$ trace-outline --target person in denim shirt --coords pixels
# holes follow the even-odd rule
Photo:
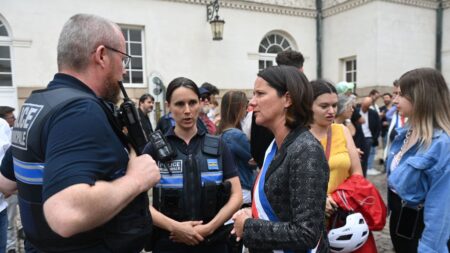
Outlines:
[[[400,79],[400,94],[395,98],[400,113],[409,118],[407,125],[403,129],[399,129],[398,134],[393,143],[389,152],[387,161],[389,194],[389,206],[391,210],[390,229],[391,238],[396,252],[440,252],[449,252],[448,246],[450,234],[450,126],[450,100],[449,89],[441,73],[431,68],[420,68],[405,73]],[[418,216],[415,233],[407,233],[415,230],[411,226],[415,221]],[[408,207],[418,210],[407,213]],[[403,217],[399,217],[402,212]]]
[[[256,165],[250,165],[249,162],[252,158],[250,151],[250,143],[246,136],[241,129],[241,120],[246,116],[246,109],[248,101],[245,93],[241,91],[229,91],[222,97],[221,110],[221,120],[217,132],[222,134],[222,138],[230,149],[233,155],[239,174],[239,178],[242,186],[243,198],[243,204],[251,204],[251,191],[256,176],[255,173]]]

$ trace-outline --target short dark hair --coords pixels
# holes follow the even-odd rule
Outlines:
[[[399,81],[397,78],[395,81],[394,79],[393,86],[395,87],[399,87]]]
[[[149,97],[153,102],[155,101],[153,96],[148,93],[146,93],[142,95],[139,100],[139,104],[144,103],[146,99],[147,100]]]
[[[6,115],[7,114],[12,113],[15,109],[13,107],[7,106],[0,106],[0,118],[4,118]]]
[[[391,99],[393,96],[391,93],[387,92],[383,94],[382,97],[386,96],[386,95],[390,97]]]
[[[276,90],[279,97],[283,96],[285,93],[289,92],[292,104],[286,111],[286,120],[285,124],[288,128],[293,129],[299,126],[303,126],[307,127],[312,123],[313,117],[312,107],[313,101],[313,94],[311,85],[305,75],[296,68],[291,66],[274,66],[261,70],[258,74],[258,76],[266,81],[268,85]]]
[[[323,94],[332,93],[338,94],[337,90],[336,89],[330,81],[323,79],[319,79],[310,82],[312,86],[314,98],[314,100],[318,97]]]
[[[199,89],[195,83],[191,80],[187,78],[183,77],[180,77],[176,78],[170,82],[167,88],[166,95],[166,100],[169,104],[170,103],[173,92],[177,89],[181,87],[183,87],[187,88],[191,90],[196,94],[197,94],[198,98],[200,97],[199,90]]]
[[[379,94],[381,92],[377,91],[379,90],[373,89],[369,92],[369,96],[375,95],[377,92]]]
[[[276,60],[277,64],[277,65],[281,65],[292,66],[298,68],[302,68],[304,63],[304,58],[302,54],[300,52],[291,50],[286,50],[288,51],[283,51],[277,54]]]
[[[220,92],[218,88],[210,83],[206,82],[204,82],[201,86],[201,88],[204,88],[208,90],[211,95],[219,95]]]

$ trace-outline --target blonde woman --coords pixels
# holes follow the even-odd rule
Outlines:
[[[405,127],[399,131],[393,142],[388,156],[387,163],[389,194],[389,206],[391,210],[390,223],[390,234],[396,252],[448,252],[448,242],[450,235],[450,107],[449,89],[441,73],[431,68],[422,68],[412,70],[406,73],[399,79],[400,93],[395,99],[400,113],[409,118]]]

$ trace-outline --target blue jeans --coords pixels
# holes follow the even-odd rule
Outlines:
[[[18,199],[17,194],[14,194],[9,197],[5,200],[8,202],[7,214],[8,218],[7,240],[7,251],[14,249],[15,250],[16,249],[17,239],[17,228],[15,220],[16,220],[17,213]]]
[[[364,153],[361,159],[361,164],[363,172],[364,177],[366,177],[366,173],[368,168],[368,161],[370,154],[372,146],[372,138],[370,137],[366,138],[365,139],[365,145],[361,148],[363,148],[363,153]]]
[[[370,151],[370,152],[367,163],[367,169],[371,169],[374,168],[374,163],[377,150],[377,146],[371,146]]]
[[[8,224],[7,213],[7,209],[5,208],[4,210],[0,212],[0,253],[5,253],[6,251],[7,230]]]

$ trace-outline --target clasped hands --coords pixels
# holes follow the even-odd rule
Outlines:
[[[214,232],[208,224],[203,224],[203,221],[187,221],[183,222],[179,222],[176,226],[175,225],[169,237],[173,242],[181,243],[192,246],[197,245],[204,240],[204,238],[208,236]]]

